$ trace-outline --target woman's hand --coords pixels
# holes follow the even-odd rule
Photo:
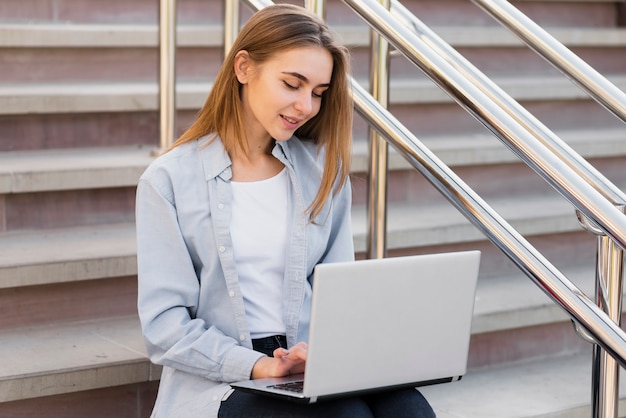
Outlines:
[[[275,357],[261,357],[255,364],[252,371],[251,378],[254,379],[268,377],[279,377],[291,374],[295,374],[304,372],[306,362],[307,348],[307,343],[301,342],[295,345],[288,350],[281,348],[276,349],[273,353]]]

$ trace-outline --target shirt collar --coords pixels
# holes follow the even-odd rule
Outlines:
[[[198,139],[198,150],[202,163],[206,181],[211,180],[218,176],[225,180],[229,180],[232,176],[231,164],[231,160],[222,143],[219,137],[215,137],[212,141],[210,136],[206,136]]]
[[[211,141],[211,136],[206,136],[198,139],[198,150],[201,158],[206,181],[219,177],[227,181],[232,178],[231,159],[226,151],[220,138],[216,137]],[[289,140],[285,141],[277,141],[271,153],[282,162],[287,162],[293,166],[292,156],[289,149]]]

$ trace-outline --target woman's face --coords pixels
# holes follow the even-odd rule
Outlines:
[[[262,64],[256,64],[251,61],[246,51],[240,51],[235,62],[235,71],[242,86],[242,96],[245,127],[250,144],[267,142],[273,138],[278,141],[288,140],[296,130],[312,118],[319,112],[322,101],[322,95],[328,88],[332,76],[333,64],[332,56],[326,49],[319,47],[301,47],[278,53]]]

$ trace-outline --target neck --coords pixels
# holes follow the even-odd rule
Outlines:
[[[236,155],[231,156],[232,166],[232,180],[242,182],[263,180],[273,177],[281,171],[284,165],[271,154],[271,149],[266,148],[261,148],[251,149],[247,155],[240,156]]]

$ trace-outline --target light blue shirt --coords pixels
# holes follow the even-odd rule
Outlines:
[[[254,364],[263,355],[253,350],[242,297],[238,282],[229,230],[231,207],[231,161],[219,139],[209,142],[206,137],[177,147],[156,159],[146,170],[138,183],[136,211],[138,274],[138,309],[148,353],[152,362],[164,366],[153,417],[173,417],[216,416],[222,399],[230,390],[228,383],[249,378]],[[292,188],[294,215],[289,228],[284,291],[284,316],[288,346],[307,340],[310,309],[312,272],[316,264],[355,259],[351,226],[351,189],[349,181],[337,195],[331,197],[313,224],[304,213],[318,191],[324,159],[313,143],[293,137],[288,141],[276,143],[272,153],[287,167]]]

